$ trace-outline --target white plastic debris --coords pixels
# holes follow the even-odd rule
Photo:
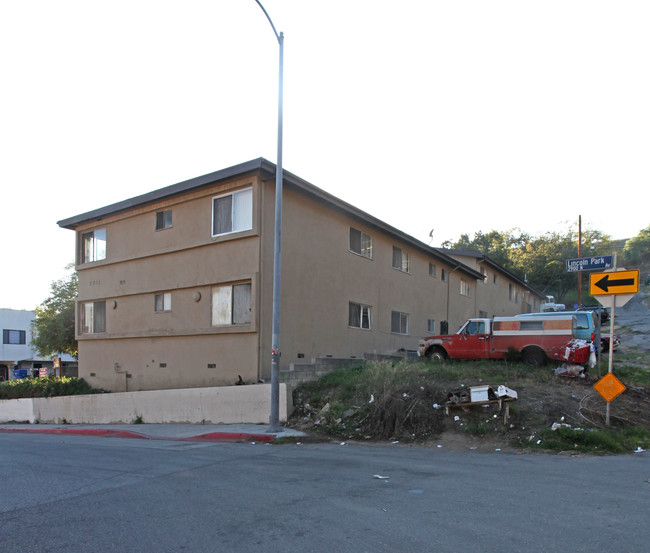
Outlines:
[[[454,417],[454,421],[459,421],[460,419],[461,418],[457,415],[455,416]]]
[[[440,443],[439,445],[438,443],[437,448],[442,448],[443,447]]]
[[[552,427],[551,425],[551,430],[555,431],[556,430],[560,428],[571,428],[571,426],[570,424],[562,423],[553,423]]]
[[[639,445],[636,450],[633,452],[637,453],[641,453],[646,451],[643,449],[642,449]]]
[[[389,476],[384,476],[377,474],[373,475],[374,476],[372,477],[376,479],[386,480],[390,478]]]
[[[433,405],[434,410],[435,409],[439,409],[442,407],[439,404],[435,403]]]
[[[370,398],[369,403],[373,403],[375,401],[374,394],[371,394]]]

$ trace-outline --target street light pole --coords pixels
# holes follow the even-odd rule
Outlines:
[[[283,118],[283,59],[284,37],[282,32],[278,33],[269,15],[259,0],[255,0],[266,16],[271,26],[279,44],[279,76],[278,99],[278,129],[275,198],[274,264],[273,287],[272,341],[271,362],[271,395],[270,418],[270,431],[274,432],[281,430],[279,422],[280,334],[280,309],[281,287],[281,245],[282,223],[282,193],[283,179],[282,156]]]

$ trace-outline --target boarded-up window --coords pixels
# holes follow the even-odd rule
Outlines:
[[[212,289],[212,324],[216,326],[223,325],[251,324],[251,283],[242,283],[242,284],[217,286]]]

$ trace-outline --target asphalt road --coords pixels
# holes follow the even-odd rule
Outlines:
[[[135,552],[351,552],[521,552],[596,551],[647,552],[650,548],[650,453],[604,457],[573,457],[554,455],[483,453],[456,453],[438,449],[396,446],[215,444],[49,435],[0,434],[0,462],[4,475],[0,491],[0,551],[13,553],[34,552]]]

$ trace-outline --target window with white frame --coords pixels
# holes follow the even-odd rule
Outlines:
[[[172,209],[168,210],[160,211],[156,213],[156,230],[161,230],[169,228],[172,226]]]
[[[427,324],[427,332],[431,333],[435,333],[435,320],[433,319],[428,319]]]
[[[161,293],[155,294],[154,303],[154,308],[155,312],[162,312],[171,310],[171,293]]]
[[[349,238],[349,250],[352,252],[367,258],[372,259],[373,253],[373,242],[371,236],[357,229],[350,227]]]
[[[405,251],[398,247],[394,246],[393,247],[392,267],[399,270],[403,272],[410,272],[409,254]]]
[[[87,233],[83,233],[81,237],[81,242],[80,261],[82,264],[102,260],[106,258],[106,229],[98,229]]]
[[[469,283],[466,279],[462,278],[460,280],[460,294],[464,296],[469,297],[470,295],[470,287]]]
[[[408,334],[408,328],[409,316],[407,313],[392,311],[391,314],[391,333],[404,334],[404,335]]]
[[[26,345],[26,331],[24,330],[3,329],[3,344],[12,345]]]
[[[251,324],[251,283],[240,283],[238,284],[232,284],[216,286],[212,288],[212,325],[217,326]]]
[[[429,265],[429,274],[430,276],[435,278],[436,276],[437,271],[436,266],[434,263],[430,262]]]
[[[212,221],[212,236],[218,236],[252,229],[252,219],[253,193],[251,188],[238,191],[213,198]]]
[[[86,334],[101,333],[105,332],[106,326],[106,305],[105,301],[97,301],[93,302],[85,302],[80,305],[80,334]]]
[[[371,310],[370,306],[360,304],[352,302],[349,302],[349,326],[355,328],[370,330],[371,318]]]

